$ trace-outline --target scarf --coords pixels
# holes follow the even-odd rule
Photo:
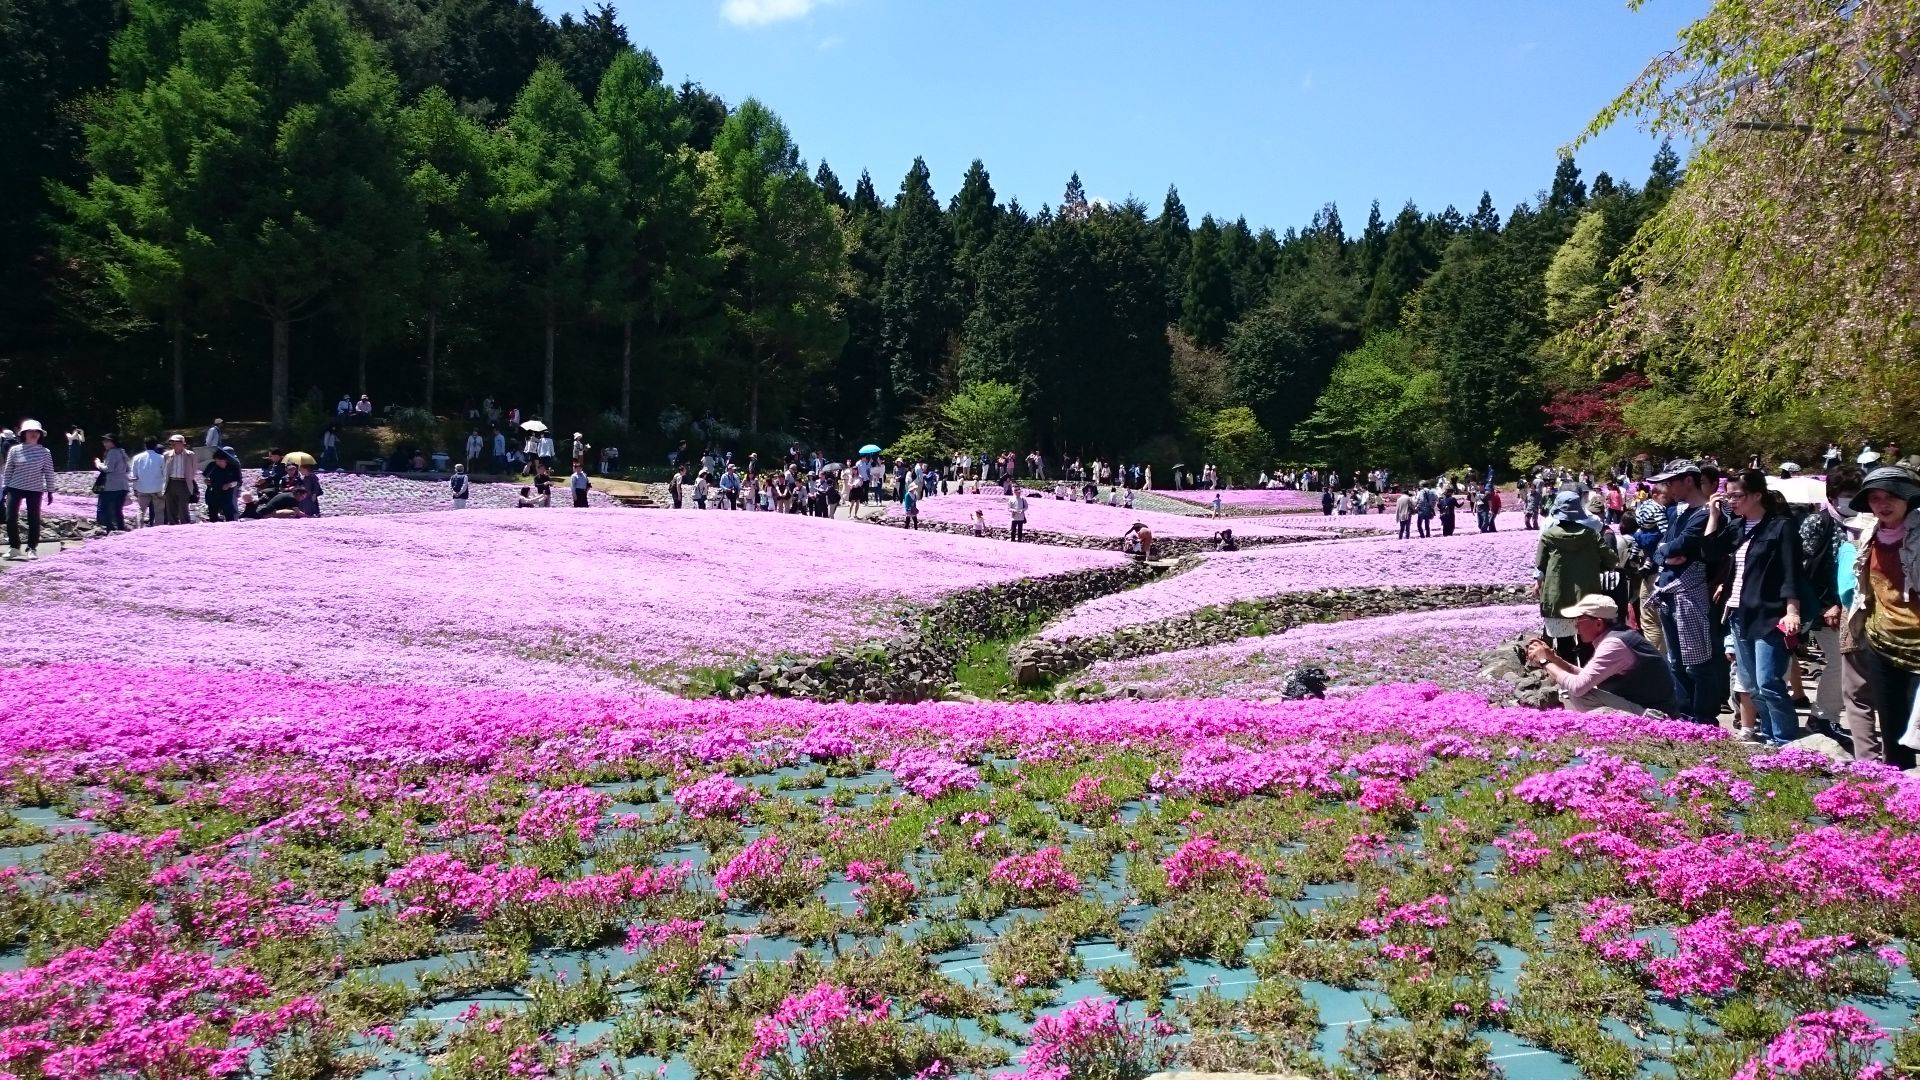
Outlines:
[[[1904,522],[1891,528],[1883,526],[1877,527],[1875,531],[1875,542],[1891,547],[1899,547],[1905,539],[1907,530]]]

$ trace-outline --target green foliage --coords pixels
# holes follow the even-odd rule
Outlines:
[[[1409,335],[1389,331],[1370,338],[1365,345],[1341,358],[1310,416],[1301,426],[1296,441],[1348,470],[1376,463],[1401,471],[1429,473],[1452,462],[1452,431],[1439,375],[1427,364]]]
[[[908,463],[940,461],[947,456],[948,451],[940,439],[930,430],[916,427],[905,432],[886,447],[883,456],[890,459],[900,460]]]
[[[715,288],[725,313],[723,343],[727,375],[745,400],[749,432],[758,432],[762,411],[782,416],[810,375],[828,364],[847,334],[835,307],[846,263],[845,240],[834,214],[806,172],[784,123],[760,102],[748,98],[722,125],[711,152],[700,161],[703,184],[699,209],[714,242],[720,266]]]
[[[137,452],[140,444],[145,438],[157,438],[166,433],[165,419],[157,408],[150,405],[142,404],[120,409],[117,414],[117,431],[122,441],[121,445],[131,453]]]
[[[1607,277],[1608,265],[1604,249],[1607,218],[1604,210],[1594,209],[1582,215],[1572,235],[1557,251],[1545,277],[1547,322],[1557,331],[1585,321],[1599,311],[1610,295]]]
[[[906,410],[932,397],[935,376],[947,349],[947,340],[956,323],[953,271],[956,241],[932,192],[928,170],[923,160],[916,158],[894,203],[891,217],[892,239],[887,254],[880,295],[881,347],[889,367],[891,394],[898,410]]]
[[[1191,253],[1184,286],[1180,328],[1195,344],[1205,348],[1218,348],[1225,340],[1231,318],[1232,282],[1219,225],[1208,214],[1192,236]]]
[[[1010,450],[1018,453],[1025,440],[1025,412],[1019,388],[1003,382],[990,381],[968,384],[940,405],[940,411],[956,448],[977,455],[990,455]]]
[[[1271,437],[1260,425],[1252,410],[1244,406],[1232,406],[1214,414],[1207,445],[1208,456],[1225,477],[1245,484],[1272,461],[1274,449]]]

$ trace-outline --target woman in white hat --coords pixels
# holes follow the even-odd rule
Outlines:
[[[27,520],[27,540],[24,559],[36,559],[41,530],[41,501],[51,504],[54,492],[55,468],[51,452],[43,443],[45,430],[37,420],[27,419],[20,425],[19,436],[22,441],[7,451],[4,464],[0,469],[0,488],[4,489],[5,512],[9,559],[23,558],[19,532],[20,507],[25,503]]]

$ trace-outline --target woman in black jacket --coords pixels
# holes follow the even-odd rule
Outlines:
[[[1771,745],[1783,745],[1798,737],[1797,716],[1787,688],[1787,674],[1801,630],[1801,599],[1809,593],[1804,574],[1797,532],[1781,496],[1767,487],[1765,474],[1749,469],[1731,483],[1726,496],[1711,500],[1705,536],[1715,548],[1731,553],[1732,579],[1728,588],[1726,609],[1741,683],[1753,693],[1762,729]]]

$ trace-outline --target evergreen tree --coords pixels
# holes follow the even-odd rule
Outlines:
[[[635,323],[641,320],[656,340],[660,338],[670,309],[691,307],[705,285],[707,240],[694,213],[697,189],[685,143],[685,120],[676,107],[674,92],[661,83],[661,68],[650,53],[626,49],[607,67],[594,108],[603,142],[602,164],[610,179],[613,221],[606,236],[603,284],[605,306],[622,327],[618,411],[624,425],[631,427]]]
[[[684,126],[686,145],[696,151],[704,152],[711,149],[722,126],[729,116],[728,107],[722,99],[691,80],[684,80],[677,92],[677,107]]]
[[[467,104],[478,116],[494,120],[509,110],[543,58],[553,55],[556,47],[556,30],[532,0],[422,0],[424,29],[437,71],[413,88],[423,90],[430,85],[443,85],[456,100]]]
[[[1641,216],[1650,216],[1651,211],[1663,206],[1679,184],[1682,173],[1679,156],[1672,149],[1670,141],[1663,140],[1654,157],[1648,178],[1643,189],[1643,197],[1648,205],[1648,211]]]
[[[1542,208],[1543,213],[1571,215],[1584,206],[1587,198],[1586,184],[1580,180],[1580,171],[1571,155],[1563,155],[1559,160],[1546,203]]]
[[[951,202],[948,215],[953,230],[958,297],[962,310],[971,305],[975,287],[973,265],[992,239],[1000,212],[987,170],[978,158],[969,167],[960,189]]]
[[[815,183],[821,190],[823,196],[829,204],[836,209],[845,210],[850,208],[851,202],[839,179],[826,161],[823,158],[815,173]]]
[[[1222,229],[1222,256],[1227,265],[1231,282],[1232,303],[1228,315],[1229,325],[1264,300],[1268,276],[1260,263],[1254,239],[1245,219],[1242,217]]]
[[[616,57],[631,50],[626,28],[618,21],[615,6],[603,0],[594,7],[583,11],[581,18],[576,20],[570,13],[563,13],[556,27],[555,54],[569,81],[587,101],[596,98],[602,78]]]
[[[1073,220],[1084,220],[1091,214],[1091,208],[1080,178],[1076,172],[1071,175],[1065,190],[1057,217]]]
[[[1467,221],[1467,227],[1478,235],[1491,236],[1499,233],[1502,227],[1500,216],[1494,207],[1489,192],[1483,191],[1474,213]]]
[[[1373,278],[1362,320],[1363,331],[1368,334],[1398,325],[1403,305],[1437,263],[1437,258],[1424,240],[1425,225],[1413,203],[1409,201],[1398,214],[1389,233],[1381,261]]]
[[[1358,258],[1360,275],[1363,280],[1372,281],[1378,273],[1381,262],[1385,258],[1388,239],[1388,228],[1382,217],[1379,203],[1377,199],[1371,203],[1368,220],[1359,242]]]
[[[554,417],[556,341],[560,323],[584,313],[593,249],[615,220],[613,197],[617,183],[602,156],[603,131],[589,108],[554,61],[543,62],[516,102],[505,129],[498,203],[508,220],[516,253],[515,272],[518,283],[539,315],[543,329],[542,419]]]
[[[338,270],[364,262],[368,251],[391,249],[405,204],[395,144],[397,87],[368,38],[351,28],[339,7],[318,0],[210,0],[204,17],[139,21],[116,42],[115,67],[130,73],[114,95],[100,104],[88,140],[102,155],[94,193],[106,210],[136,230],[120,248],[141,295],[173,304],[179,298],[169,281],[183,274],[206,288],[214,300],[258,310],[272,328],[269,401],[275,426],[287,425],[292,324],[319,311]],[[178,25],[177,40],[142,31]]]
[[[892,401],[899,410],[912,409],[931,394],[957,320],[954,307],[954,240],[931,188],[927,166],[917,157],[903,181],[892,212],[892,231],[880,297],[882,349],[888,363]]]
[[[827,365],[845,342],[846,327],[837,308],[846,263],[845,240],[831,209],[808,174],[782,121],[757,100],[747,99],[728,117],[714,140],[702,204],[713,241],[724,265],[718,280],[727,322],[724,354],[745,394],[748,431],[758,433],[764,414],[780,421],[813,375]]]
[[[1180,323],[1181,332],[1202,348],[1216,348],[1224,342],[1231,319],[1233,299],[1232,273],[1226,261],[1222,231],[1211,215],[1206,215],[1193,234]]]
[[[54,233],[47,228],[53,189],[84,182],[88,157],[81,111],[70,103],[108,82],[110,43],[127,18],[126,5],[95,0],[35,0],[27,3],[0,3],[0,60],[7,75],[0,80],[0,200],[0,353],[11,355],[31,326],[47,323],[43,311],[51,299],[45,286],[55,268]]]
[[[881,214],[883,209],[875,187],[868,172],[864,168],[856,186],[853,202],[854,213]]]
[[[409,249],[414,296],[421,310],[424,336],[424,388],[421,405],[430,411],[434,408],[439,349],[445,313],[481,292],[491,290],[499,273],[484,234],[493,227],[496,171],[494,157],[497,146],[480,125],[464,115],[444,89],[432,88],[401,114],[401,131],[410,192],[420,218],[415,242]]]
[[[1187,213],[1175,187],[1169,185],[1161,212],[1154,222],[1156,253],[1156,262],[1161,272],[1166,298],[1166,322],[1180,322],[1185,298],[1187,270],[1191,262],[1192,236]]]
[[[1032,224],[1016,201],[1006,207],[992,239],[975,260],[976,290],[965,318],[958,376],[962,382],[998,381],[1018,386],[1030,408],[1040,393],[1038,379],[1044,356],[1052,345],[1052,306],[1041,253],[1034,246]]]

